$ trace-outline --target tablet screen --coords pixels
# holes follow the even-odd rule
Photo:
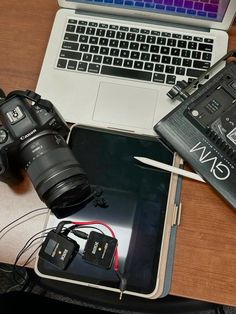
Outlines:
[[[169,164],[173,163],[173,153],[155,138],[130,135],[115,132],[76,126],[72,129],[69,144],[72,151],[86,173],[90,184],[103,190],[102,196],[108,205],[105,209],[94,205],[93,201],[88,204],[72,216],[73,220],[82,221],[100,220],[109,225],[115,233],[118,243],[119,270],[125,277],[127,281],[127,286],[126,290],[143,294],[152,293],[155,288],[161,249],[162,239],[170,181],[170,176],[168,172],[147,166],[135,160],[133,156],[143,156]],[[61,272],[47,262],[39,263],[39,270],[50,275],[87,283],[115,288],[119,288],[119,280],[112,267],[108,270],[88,263],[82,258],[82,254],[84,246],[83,240],[77,238],[81,251],[72,262],[67,270]],[[110,235],[107,230],[99,226],[100,231]]]

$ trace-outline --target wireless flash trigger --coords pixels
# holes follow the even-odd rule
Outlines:
[[[70,238],[63,235],[64,234],[58,234],[53,230],[48,233],[48,234],[44,242],[43,243],[39,253],[39,257],[48,262],[52,264],[58,268],[62,270],[65,270],[78,252],[80,247],[77,242]]]

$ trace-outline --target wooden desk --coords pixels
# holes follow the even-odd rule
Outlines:
[[[170,293],[174,295],[182,296],[236,306],[236,212],[229,208],[219,196],[207,185],[184,179],[182,193],[182,200],[183,206],[181,224],[178,229],[173,274],[173,280]],[[41,0],[36,2],[29,0],[22,1],[14,0],[0,0],[0,87],[7,93],[15,89],[35,89],[39,73],[57,6],[56,0]],[[8,222],[19,216],[20,211],[6,211],[8,200],[3,203],[4,195],[9,190],[5,185],[1,190],[1,200],[0,209],[1,221]],[[236,49],[236,23],[229,29],[230,40],[228,49]],[[19,203],[17,197],[10,201],[22,207],[32,208],[27,198],[21,195]],[[14,262],[15,255],[11,253],[1,253],[1,241],[0,244],[0,261]],[[33,191],[30,191],[32,203],[41,205]],[[12,237],[12,242],[17,241],[18,234],[14,233]],[[9,246],[8,251],[13,253],[13,249]],[[33,232],[33,224],[29,225]]]

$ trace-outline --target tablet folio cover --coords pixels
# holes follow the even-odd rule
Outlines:
[[[169,292],[171,283],[175,244],[176,231],[179,220],[180,210],[181,206],[180,205],[181,178],[176,175],[173,175],[172,180],[177,182],[175,186],[172,181],[172,186],[170,195],[171,199],[170,203],[174,205],[171,210],[172,212],[172,223],[168,246],[166,267],[165,268],[164,281],[164,285],[161,294],[157,297],[162,297],[166,296]],[[79,274],[75,276],[74,273],[76,265],[72,262],[71,266],[66,273],[58,271],[55,272],[55,268],[51,268],[49,264],[41,259],[37,259],[35,268],[36,272],[39,276],[45,277],[50,279],[54,279],[67,282],[75,283],[83,280],[81,276],[83,269],[79,269],[80,275]],[[121,203],[119,208],[114,207],[114,210],[112,216],[114,216],[113,220],[118,222],[119,220],[120,213],[122,209],[127,209],[127,205],[133,207],[132,199],[127,195],[127,199],[125,203]],[[177,167],[181,162],[180,157],[175,154],[175,163]],[[114,197],[112,196],[113,192],[108,189],[107,192],[110,198],[110,203],[115,196],[116,198],[117,191]],[[78,216],[76,220],[83,218],[83,213],[78,211]],[[110,280],[112,278],[109,270],[107,273],[107,280]],[[92,218],[93,216],[93,211],[90,207],[89,212]],[[104,209],[100,209],[101,213],[101,220],[104,210]],[[145,222],[145,217],[140,217],[141,221]],[[149,247],[152,244],[147,242],[145,246]],[[140,260],[141,263],[145,262],[145,257],[143,262],[141,257]],[[158,185],[154,185],[156,190]],[[91,267],[90,272],[94,271]],[[84,269],[85,273],[89,270]],[[137,259],[136,261],[137,265],[139,262]],[[104,280],[104,284],[106,280],[105,275]],[[123,217],[126,221],[128,218]],[[149,169],[144,171],[151,171]],[[88,213],[86,210],[83,212]],[[129,199],[131,203],[129,205]],[[81,263],[80,266],[84,266]],[[127,269],[129,265],[126,265]]]

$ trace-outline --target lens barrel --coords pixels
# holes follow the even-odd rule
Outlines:
[[[28,175],[33,185],[41,200],[51,209],[62,208],[79,203],[91,193],[87,177],[85,173],[74,156],[63,137],[55,131],[47,130],[38,133],[30,138],[21,145],[20,150],[20,156],[22,164]]]

